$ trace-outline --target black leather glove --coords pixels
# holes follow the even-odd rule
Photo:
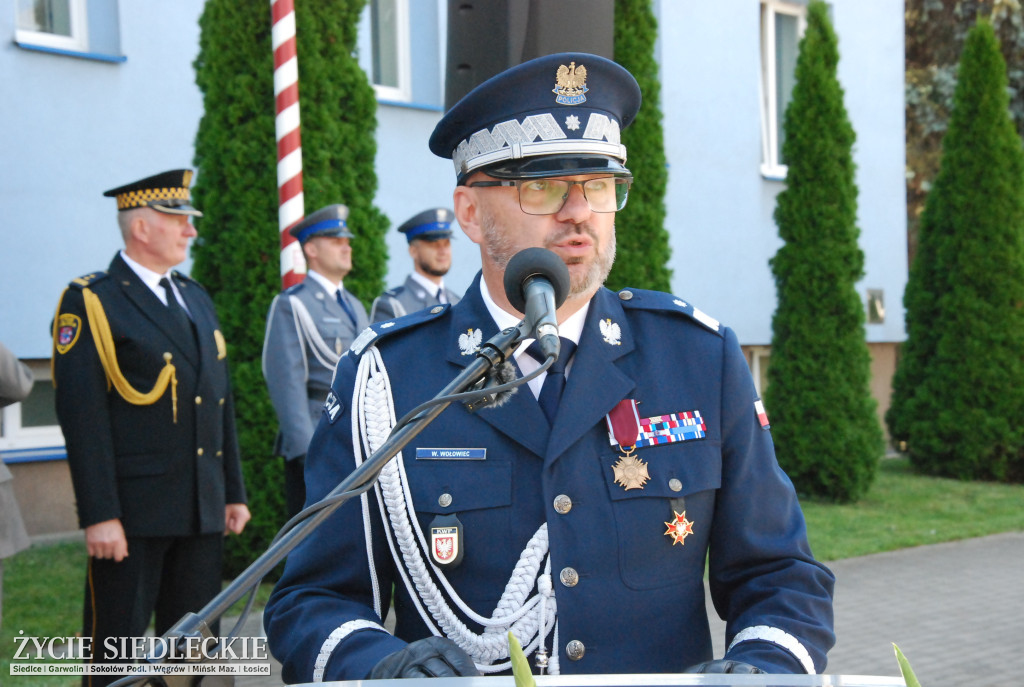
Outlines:
[[[724,674],[763,674],[764,672],[755,666],[737,661],[724,659],[703,662],[689,667],[682,672],[687,673]]]
[[[471,657],[453,642],[447,638],[434,636],[412,642],[401,650],[382,659],[372,670],[367,679],[386,679],[438,677],[476,676],[480,674]]]

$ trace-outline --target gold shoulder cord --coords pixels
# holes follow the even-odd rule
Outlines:
[[[154,403],[164,395],[168,386],[171,385],[173,421],[177,423],[177,398],[176,389],[177,383],[175,367],[171,362],[172,354],[164,352],[165,366],[161,371],[153,388],[147,393],[140,392],[133,388],[120,370],[116,357],[116,351],[109,325],[100,299],[86,287],[82,291],[87,316],[97,352],[107,377],[108,392],[112,383],[123,399],[134,405],[149,405]],[[53,373],[53,361],[56,356],[56,350],[51,360],[51,376],[55,387],[57,382]],[[57,316],[54,321],[54,342],[56,343]],[[57,310],[58,316],[60,312],[60,301]],[[62,302],[64,294],[60,296]]]

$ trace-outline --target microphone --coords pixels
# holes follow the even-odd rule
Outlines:
[[[556,311],[565,301],[570,289],[570,278],[568,270],[563,261],[552,251],[538,247],[523,249],[512,257],[506,268],[504,276],[504,288],[510,304],[517,310],[525,314],[525,322],[537,340],[545,356],[557,359],[560,348]]]

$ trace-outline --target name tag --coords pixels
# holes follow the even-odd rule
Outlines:
[[[322,318],[323,322],[332,324],[339,323],[341,322],[340,318],[332,317],[326,317],[326,316]]]
[[[484,460],[486,456],[486,448],[416,448],[416,460]]]

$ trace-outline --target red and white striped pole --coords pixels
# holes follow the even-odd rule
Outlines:
[[[283,289],[302,281],[306,267],[299,243],[288,233],[288,229],[304,218],[304,206],[298,85],[298,67],[296,45],[296,26],[293,0],[271,0],[272,22],[272,44],[274,59],[275,126],[277,145],[277,180],[279,196],[279,224],[281,248],[280,266]]]

